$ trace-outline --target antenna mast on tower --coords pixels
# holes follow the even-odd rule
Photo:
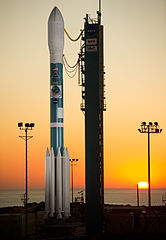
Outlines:
[[[99,0],[99,11],[97,11],[98,17],[98,22],[100,26],[101,23],[101,0]]]

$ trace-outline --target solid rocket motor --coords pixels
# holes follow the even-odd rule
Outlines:
[[[63,214],[66,218],[70,216],[70,183],[69,160],[69,156],[67,148],[64,148],[63,139],[63,120],[64,116],[63,103],[63,60],[64,38],[64,23],[63,18],[61,13],[56,6],[52,11],[49,17],[48,24],[48,43],[50,55],[50,124],[51,144],[50,155],[48,148],[47,150],[45,160],[46,167],[45,174],[45,206],[46,216],[61,218]]]

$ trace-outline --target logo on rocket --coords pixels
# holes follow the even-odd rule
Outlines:
[[[49,97],[54,98],[62,98],[62,96],[61,85],[55,85],[51,86],[51,96]]]

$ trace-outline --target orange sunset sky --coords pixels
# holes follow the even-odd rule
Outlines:
[[[151,178],[152,188],[166,188],[166,0],[102,0],[102,23],[104,27],[104,56],[107,110],[104,114],[104,164],[105,188],[135,188],[137,183],[141,181],[147,181],[147,135],[138,133],[138,129],[142,121],[158,121],[163,130],[161,134],[151,136]],[[55,5],[59,8],[64,18],[65,27],[72,37],[76,38],[83,28],[84,18],[87,12],[93,19],[98,9],[98,0],[69,0],[13,0],[0,0],[0,7],[0,105],[1,113],[0,136],[0,189],[10,189],[25,188],[25,142],[17,136],[21,134],[17,126],[17,122],[35,122],[35,127],[32,133],[33,137],[28,143],[28,172],[30,188],[44,188],[45,155],[47,147],[50,143],[49,114],[49,55],[47,39],[47,23],[49,15]],[[74,187],[85,187],[84,116],[80,110],[81,96],[81,89],[78,85],[77,75],[71,80],[64,71],[64,106],[65,110],[64,127],[65,146],[69,149],[70,157],[79,159],[78,165],[74,167]],[[64,53],[70,65],[74,65],[78,57],[80,42],[73,43],[65,35],[65,44]]]

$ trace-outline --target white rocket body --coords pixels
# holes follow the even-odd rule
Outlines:
[[[53,217],[54,217],[55,209],[55,160],[53,148],[51,148],[51,166],[50,173],[51,177],[50,186],[50,216]],[[47,176],[46,177],[47,179]]]
[[[57,168],[56,175],[56,213],[57,219],[61,219],[62,217],[62,178],[64,174],[62,171],[62,159],[61,155],[60,148],[58,148],[56,159],[56,170]]]
[[[64,172],[63,177],[63,190],[62,194],[63,196],[63,200],[62,204],[65,217],[68,217],[67,210],[67,199],[68,201],[67,196],[67,160],[66,162],[67,158],[66,150],[64,147],[63,156],[63,160],[62,164],[63,168],[63,174]]]
[[[66,185],[67,183],[66,190],[66,213],[69,218],[70,214],[70,158],[68,150],[68,148],[66,148],[66,176],[65,174],[66,178]]]
[[[50,156],[48,148],[47,149],[45,159],[45,217],[47,218],[48,215],[50,211],[50,165],[51,163]]]
[[[55,7],[52,11],[49,17],[48,24],[48,43],[50,54],[50,62],[57,63],[63,63],[63,58],[64,40],[64,21],[61,13],[57,7]]]
[[[60,99],[56,95],[54,103],[52,98],[50,98],[51,114],[51,149],[50,154],[48,148],[46,152],[45,163],[45,217],[56,217],[57,219],[61,219],[64,217],[70,217],[70,179],[69,156],[68,151],[63,146],[63,90]],[[49,17],[48,24],[48,42],[50,54],[50,64],[51,68],[50,85],[56,87],[63,89],[63,59],[64,37],[64,23],[62,15],[56,6],[52,11]],[[60,75],[55,71],[59,71]],[[56,80],[59,84],[57,86]],[[60,83],[62,85],[59,87]]]
[[[69,158],[68,149],[64,147],[63,156],[61,156],[60,149],[59,147],[56,157],[55,158],[54,152],[52,147],[50,155],[49,152],[48,147],[47,149],[45,159],[45,218],[51,217],[55,217],[58,219],[62,219],[64,215],[65,219],[66,218],[70,217],[70,171]],[[55,165],[56,163],[56,167],[55,169]]]

